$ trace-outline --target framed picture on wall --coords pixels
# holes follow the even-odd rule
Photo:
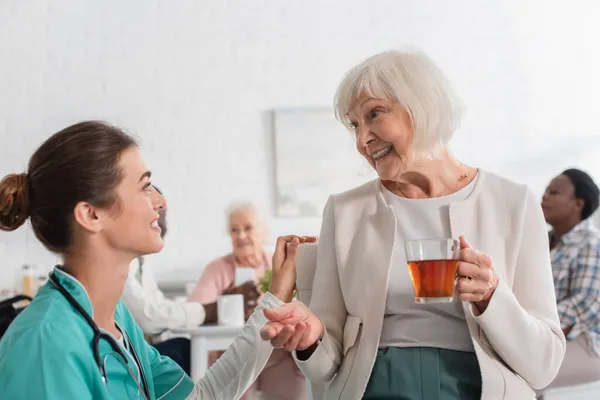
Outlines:
[[[375,173],[361,155],[357,152],[353,136],[334,116],[332,108],[303,108],[273,110],[276,193],[276,215],[282,217],[320,217],[324,206],[329,196],[358,186],[376,177]]]

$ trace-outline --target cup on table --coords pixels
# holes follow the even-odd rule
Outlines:
[[[460,249],[459,239],[424,239],[407,241],[405,245],[409,272],[413,286],[415,299],[415,303],[422,304],[448,303],[453,301],[453,296]]]
[[[245,324],[244,313],[244,298],[242,294],[230,294],[218,297],[217,304],[218,324],[228,326],[242,326]]]
[[[256,281],[256,269],[251,267],[244,267],[240,266],[235,268],[235,287],[240,286],[249,281],[254,282]]]

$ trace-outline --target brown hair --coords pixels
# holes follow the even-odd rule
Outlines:
[[[64,254],[69,248],[72,240],[73,210],[76,204],[82,201],[88,202],[97,207],[110,207],[116,203],[115,187],[121,182],[123,176],[118,164],[121,154],[130,147],[137,145],[135,140],[120,129],[99,121],[86,121],[71,126],[53,135],[40,146],[30,159],[27,173],[19,174],[10,174],[0,181],[0,230],[12,231],[20,227],[29,217],[35,236],[51,251]]]

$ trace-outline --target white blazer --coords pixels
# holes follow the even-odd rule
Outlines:
[[[566,344],[559,322],[549,255],[548,236],[539,201],[526,186],[514,183],[480,169],[478,180],[469,199],[450,206],[451,233],[454,238],[463,234],[474,248],[489,255],[501,280],[485,312],[479,315],[469,302],[462,303],[482,375],[482,399],[497,400],[535,399],[534,389],[546,387],[556,376],[565,354]],[[305,267],[298,266],[298,289],[302,297],[310,297],[310,307],[324,322],[326,333],[314,353],[305,361],[296,360],[300,369],[317,388],[329,385],[323,399],[360,399],[365,391],[376,356],[383,322],[392,250],[403,243],[395,243],[396,218],[402,219],[384,199],[380,181],[376,180],[347,192],[332,196],[325,207],[311,292],[307,292]]]

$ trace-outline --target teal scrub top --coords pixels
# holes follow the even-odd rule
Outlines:
[[[106,369],[107,383],[103,383],[100,370],[94,359],[92,347],[93,330],[87,322],[57,289],[49,282],[40,289],[35,298],[12,323],[0,341],[0,398],[13,400],[26,399],[96,400],[105,399],[143,399],[143,395],[121,357],[114,351],[106,340],[101,339],[99,344],[101,359]],[[130,340],[138,355],[147,381],[151,399],[184,399],[193,391],[194,383],[174,361],[161,355],[145,341],[143,333],[124,304],[119,301],[115,314],[115,320],[119,328]],[[53,271],[54,276],[93,318],[92,305],[84,287],[76,279],[57,267]],[[135,361],[125,345],[117,342],[129,359],[129,365],[141,388],[142,382]]]

